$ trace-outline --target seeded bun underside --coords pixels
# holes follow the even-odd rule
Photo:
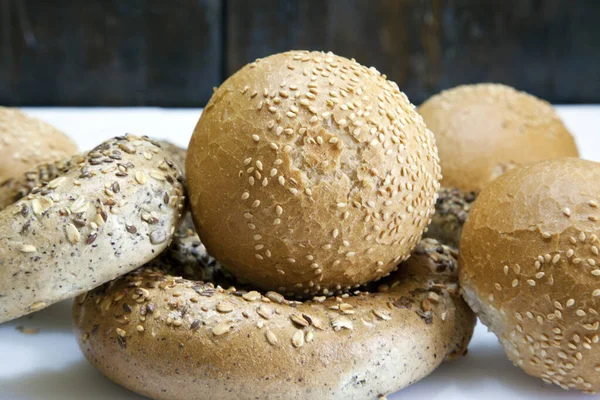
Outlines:
[[[467,191],[479,191],[490,181],[514,166],[537,161],[562,157],[578,156],[578,152],[574,139],[562,122],[553,107],[548,103],[528,94],[500,84],[478,84],[461,86],[444,91],[434,96],[421,105],[418,110],[436,137],[443,177],[442,185],[446,187],[454,187]]]
[[[35,118],[28,116],[18,109],[0,107],[0,161],[0,183],[10,178],[18,176],[37,165],[57,161],[68,157],[77,153],[77,147],[66,135],[51,125]]]
[[[300,295],[338,292],[386,275],[408,256],[430,220],[438,185],[439,169],[433,137],[404,94],[377,72],[352,61],[331,54],[296,51],[277,55],[253,62],[231,77],[216,91],[198,123],[190,144],[186,167],[191,204],[197,228],[210,253],[241,279],[265,288]]]
[[[483,321],[499,338],[509,358],[528,373],[566,388],[593,391],[599,390],[600,349],[598,330],[600,323],[600,263],[599,251],[600,187],[596,182],[600,172],[600,164],[575,158],[566,158],[541,162],[511,170],[487,186],[479,195],[464,226],[459,252],[461,285],[467,301]]]

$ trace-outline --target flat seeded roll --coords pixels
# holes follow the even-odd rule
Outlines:
[[[508,357],[527,373],[565,388],[594,392],[600,389],[600,339],[599,335],[600,315],[600,262],[599,251],[600,187],[597,182],[600,171],[600,164],[572,157],[536,163],[511,170],[488,185],[479,195],[464,226],[460,247],[460,281],[466,299],[481,319],[498,337]]]
[[[180,170],[170,159],[171,153],[163,149],[159,143],[146,138],[128,136],[113,139],[103,143],[54,179],[0,212],[0,323],[43,308],[57,301],[80,294],[145,264],[166,248],[179,221],[183,206],[183,188]]]
[[[338,293],[386,275],[411,253],[429,222],[435,202],[440,172],[434,138],[399,87],[375,70],[330,53],[291,51],[252,62],[228,79],[214,94],[199,120],[189,146],[186,167],[191,207],[200,236],[210,253],[240,279],[262,288],[301,296]]]
[[[452,359],[463,354],[472,334],[475,318],[458,294],[456,279],[456,261],[450,249],[429,239],[423,241],[400,270],[381,283],[377,293],[356,292],[352,295],[301,302],[288,300],[278,293],[239,290],[169,275],[159,269],[149,266],[101,287],[77,299],[74,306],[75,335],[87,359],[110,379],[138,393],[152,398],[173,400],[194,398],[227,399],[363,399],[394,392],[419,380],[431,372],[445,359]]]
[[[442,186],[453,187],[466,191],[480,191],[487,183],[515,166],[541,160],[572,156],[578,157],[578,151],[573,137],[564,125],[553,107],[548,103],[528,94],[500,84],[477,84],[460,86],[442,92],[432,97],[418,108],[429,129],[435,134],[443,175]]]
[[[66,135],[49,124],[25,114],[19,109],[0,107],[0,161],[0,183],[10,178],[18,176],[38,165],[58,161],[77,153],[77,147]]]
[[[432,217],[432,220],[424,236],[436,239],[441,242],[454,247],[458,248],[464,224],[470,211],[472,204],[476,197],[476,192],[464,192],[454,188],[441,188],[438,192],[438,197],[435,208],[435,213]]]

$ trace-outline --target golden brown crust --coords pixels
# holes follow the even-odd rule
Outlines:
[[[0,107],[0,161],[0,184],[9,179],[21,175],[35,166],[65,159],[77,153],[77,147],[66,135],[49,124],[25,114],[19,109]]]
[[[304,302],[291,301],[273,292],[263,294],[231,288],[226,290],[213,285],[167,275],[149,266],[78,298],[74,306],[75,333],[84,355],[110,379],[139,393],[157,399],[189,399],[192,392],[195,398],[228,399],[352,399],[375,398],[380,394],[394,392],[425,377],[446,358],[453,358],[464,353],[474,327],[475,317],[457,293],[455,262],[450,249],[428,238],[420,243],[418,254],[410,258],[404,272],[399,271],[381,284],[378,293],[360,293]]]
[[[486,187],[479,195],[464,226],[460,249],[460,280],[466,299],[482,320],[498,337],[510,359],[528,373],[563,387],[587,391],[599,391],[600,349],[598,328],[600,323],[600,261],[599,252],[600,186],[596,183],[600,172],[600,164],[575,158],[566,158],[557,160],[539,162],[509,171]]]
[[[0,212],[0,323],[40,309],[60,300],[78,295],[144,264],[166,248],[179,221],[184,201],[180,170],[170,159],[171,153],[151,139],[129,136],[117,138],[104,142],[66,170],[62,174]]]
[[[578,151],[573,138],[550,104],[531,95],[501,84],[477,84],[461,86],[441,92],[428,100],[417,109],[435,135],[443,174],[442,186],[455,187],[465,191],[479,191],[489,182],[507,170],[515,166],[536,161],[571,156],[578,157]]]
[[[464,192],[455,188],[448,188],[442,187],[438,192],[438,197],[435,208],[435,212],[424,236],[436,239],[442,243],[458,248],[463,226],[466,220],[476,196],[476,192]]]
[[[215,93],[201,116],[191,141],[186,162],[191,205],[200,236],[210,252],[239,278],[261,287],[303,296],[344,291],[387,274],[410,254],[430,220],[438,186],[439,168],[434,140],[412,105],[396,85],[374,70],[330,53],[292,51],[272,56],[249,64],[227,80]]]

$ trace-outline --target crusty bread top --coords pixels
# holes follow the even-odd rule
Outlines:
[[[600,390],[600,335],[600,258],[599,254],[600,186],[597,181],[600,176],[600,164],[575,158],[564,158],[531,164],[513,169],[489,184],[479,195],[473,206],[463,230],[460,246],[460,281],[467,300],[480,317],[498,336],[511,360],[529,373],[566,388],[593,391]]]
[[[444,91],[428,100],[417,109],[435,135],[438,148],[443,177],[442,186],[455,187],[465,191],[479,191],[490,181],[514,166],[535,161],[570,156],[578,156],[578,151],[573,138],[560,119],[553,107],[548,103],[528,94],[500,84],[477,84],[460,86]]]
[[[375,70],[330,53],[292,51],[258,60],[244,67],[217,89],[200,118],[189,147],[186,168],[191,206],[200,236],[210,253],[241,279],[263,288],[298,295],[341,292],[387,274],[410,254],[430,220],[440,176],[434,139],[410,102],[395,84]]]

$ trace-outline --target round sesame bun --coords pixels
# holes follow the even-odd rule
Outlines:
[[[429,222],[434,208],[440,172],[434,138],[404,94],[376,70],[330,53],[291,51],[256,61],[244,67],[217,89],[200,118],[191,140],[186,161],[187,180],[192,211],[201,238],[210,253],[240,279],[264,289],[302,296],[339,293],[388,274],[411,253]]]
[[[40,164],[49,163],[67,158],[77,152],[77,147],[66,135],[49,124],[25,114],[19,109],[0,107],[0,161],[0,183],[10,178],[15,177]]]
[[[480,193],[473,206],[463,230],[460,246],[460,281],[466,299],[482,320],[498,337],[510,359],[529,374],[563,387],[587,391],[598,391],[600,387],[600,348],[598,332],[600,321],[600,263],[598,234],[600,236],[600,187],[597,182],[600,171],[600,164],[575,158],[566,158],[540,162],[513,169],[492,182]]]
[[[479,191],[490,181],[515,166],[541,160],[572,156],[578,157],[578,151],[573,138],[550,104],[531,95],[500,84],[478,84],[460,86],[440,93],[434,96],[421,105],[418,110],[436,137],[443,177],[442,186],[455,187],[465,191]]]
[[[438,192],[438,197],[435,208],[435,212],[424,236],[436,239],[445,244],[458,248],[463,226],[466,220],[476,196],[476,192],[464,192],[458,189],[452,188],[441,188]]]
[[[105,142],[87,154],[52,180],[35,189],[28,195],[0,212],[0,323],[36,311],[56,302],[82,293],[143,265],[166,248],[179,221],[183,203],[183,186],[179,168],[170,159],[171,153],[163,149],[160,144],[149,139],[129,136],[112,139]]]
[[[226,399],[366,399],[397,391],[425,377],[443,361],[456,358],[465,353],[476,319],[458,293],[456,281],[456,261],[450,249],[429,239],[422,242],[403,268],[382,282],[374,293],[358,292],[338,298],[320,298],[302,303],[289,300],[277,293],[223,287],[168,274],[150,265],[76,299],[73,313],[75,332],[80,348],[89,361],[110,379],[144,396],[171,400],[195,398]]]

